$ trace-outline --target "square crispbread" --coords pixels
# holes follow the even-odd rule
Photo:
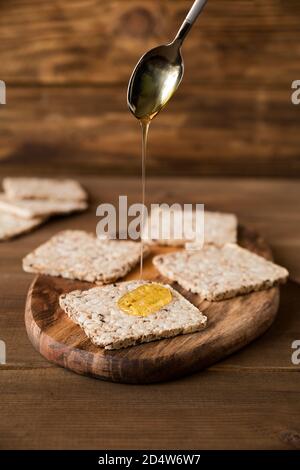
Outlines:
[[[5,194],[0,194],[0,210],[1,210],[25,219],[31,219],[37,217],[48,217],[52,215],[57,215],[66,214],[77,211],[84,211],[87,207],[87,201],[76,201],[66,200],[64,201],[40,199],[40,200],[35,199],[30,200],[21,199],[11,200]]]
[[[7,240],[22,234],[30,231],[44,222],[44,219],[40,218],[26,219],[20,218],[12,214],[0,211],[0,240]]]
[[[147,242],[154,243],[161,245],[178,246],[188,245],[187,248],[196,249],[198,244],[192,238],[195,227],[196,213],[193,211],[191,222],[191,230],[187,227],[186,227],[189,237],[184,239],[176,239],[174,234],[178,233],[175,226],[179,221],[174,217],[169,217],[167,210],[161,207],[153,209],[148,219],[148,224],[146,225],[143,237]],[[227,243],[237,243],[237,218],[234,214],[206,211],[204,213],[204,244],[213,244],[219,246],[221,246]],[[164,233],[169,233],[171,237],[167,238],[164,238]],[[158,238],[151,238],[156,233],[160,234]],[[162,226],[162,220],[164,224],[164,232]]]
[[[87,199],[87,195],[85,191],[82,187],[79,182],[71,179],[39,178],[29,177],[6,177],[3,181],[3,186],[6,196],[10,199],[40,199],[61,200],[82,201]]]
[[[130,315],[119,309],[117,303],[123,295],[144,284],[150,284],[146,281],[129,281],[103,287],[98,287],[83,291],[74,291],[68,294],[61,295],[59,300],[61,308],[65,311],[72,320],[80,326],[95,345],[109,349],[119,349],[138,344],[198,331],[205,327],[207,319],[197,308],[176,291],[166,284],[172,294],[172,301],[156,312],[143,317]]]
[[[222,246],[228,243],[237,243],[238,221],[236,215],[229,213],[222,213],[218,212],[204,211],[204,244],[212,244],[218,246]],[[196,249],[197,247],[197,242],[189,242],[185,245],[189,248]]]
[[[212,245],[207,245],[198,251],[183,251],[155,257],[153,261],[154,265],[162,275],[173,281],[175,281],[184,288],[199,295],[202,300],[216,301],[230,298],[240,294],[245,294],[250,292],[264,289],[285,281],[288,276],[288,271],[284,268],[277,265],[253,253],[234,244],[228,244],[221,247],[216,247]]]
[[[23,259],[23,268],[25,271],[67,278],[99,283],[107,283],[112,282],[126,275],[138,262],[140,258],[141,247],[140,243],[129,241],[104,240],[98,239],[92,234],[78,230],[67,230],[61,232],[54,236],[47,242],[39,247]],[[144,246],[144,255],[148,254],[149,249]]]

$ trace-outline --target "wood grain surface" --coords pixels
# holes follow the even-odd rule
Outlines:
[[[87,337],[82,329],[67,317],[59,305],[59,295],[75,290],[85,290],[94,286],[89,283],[78,282],[49,276],[37,276],[29,290],[26,303],[25,320],[28,335],[35,348],[48,360],[77,373],[115,382],[140,384],[158,382],[177,378],[203,369],[245,346],[267,330],[274,321],[279,306],[279,288],[274,288],[220,302],[202,302],[199,297],[182,289],[175,283],[170,284],[208,317],[207,327],[201,332],[148,343],[116,351],[108,351],[94,345]],[[263,256],[270,258],[270,251],[258,235],[244,229],[240,230],[239,244]],[[175,248],[153,247],[151,255],[144,261],[143,279],[165,283],[170,281],[159,276],[152,263],[153,256],[179,250]],[[139,266],[123,280],[139,279]]]
[[[96,222],[95,209],[100,202],[116,202],[119,194],[128,194],[128,203],[138,202],[140,197],[140,182],[137,178],[80,178],[91,194],[91,208],[85,213],[54,219],[32,233],[13,241],[0,244],[0,338],[5,341],[7,348],[7,364],[0,366],[0,447],[14,449],[71,448],[107,449],[144,448],[156,449],[223,448],[295,449],[300,447],[300,367],[291,362],[292,342],[300,337],[300,285],[291,281],[281,289],[280,308],[275,322],[264,335],[242,350],[206,370],[175,381],[147,386],[115,384],[77,375],[51,364],[35,351],[28,339],[24,325],[24,310],[26,295],[33,278],[21,269],[21,258],[61,229],[73,228],[95,231]],[[276,261],[289,268],[293,279],[300,275],[300,215],[297,209],[300,198],[299,181],[243,179],[204,179],[149,179],[147,188],[148,202],[204,202],[208,208],[236,212],[242,223],[260,232],[270,243]]]
[[[150,129],[147,175],[179,176],[217,174],[226,176],[267,176],[271,175],[295,177],[300,174],[299,141],[300,114],[299,107],[291,105],[286,89],[274,91],[266,89],[244,90],[238,86],[225,91],[213,89],[210,85],[200,86],[183,84],[166,110],[153,121]],[[0,149],[0,162],[4,172],[30,173],[35,172],[52,173],[54,165],[58,173],[68,171],[77,174],[112,174],[139,175],[141,164],[141,136],[139,122],[127,111],[126,98],[126,86],[114,88],[105,87],[100,90],[93,88],[19,88],[10,90],[10,103],[1,108]]]
[[[1,50],[1,79],[16,84],[40,83],[53,84],[81,84],[126,83],[137,60],[148,48],[171,41],[182,22],[191,4],[189,0],[94,0],[58,0],[46,3],[38,0],[14,0],[1,3],[0,36]],[[244,0],[227,0],[225,8],[223,0],[209,1],[203,14],[197,22],[184,46],[186,69],[185,80],[191,83],[210,82],[226,85],[231,84],[233,80],[249,84],[286,85],[286,81],[298,78],[300,54],[300,28],[299,24],[300,6],[298,0],[266,0],[259,2]]]
[[[14,0],[1,3],[0,28],[0,45],[1,79],[7,82],[7,106],[1,106],[0,161],[7,171],[42,171],[49,174],[54,166],[60,171],[70,170],[78,174],[137,175],[140,163],[140,135],[138,126],[126,108],[126,86],[133,67],[141,54],[151,47],[171,40],[190,5],[190,0],[58,0],[49,3],[36,0]],[[150,151],[147,170],[151,175],[276,176],[299,177],[300,116],[299,107],[291,103],[291,83],[299,78],[300,44],[300,5],[298,0],[266,0],[259,2],[244,0],[226,0],[209,1],[184,46],[185,74],[183,82],[175,97],[153,124],[150,134]]]

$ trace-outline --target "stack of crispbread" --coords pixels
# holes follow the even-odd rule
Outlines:
[[[41,224],[51,216],[60,214],[67,214],[76,211],[81,211],[87,209],[87,194],[78,182],[70,179],[61,180],[46,178],[15,178],[4,178],[3,183],[4,192],[0,196],[0,240],[6,240],[31,230]]]
[[[8,240],[17,236],[23,234],[32,230],[38,226],[43,223],[44,219],[36,217],[36,218],[27,219],[21,218],[17,216],[0,210],[0,241]]]

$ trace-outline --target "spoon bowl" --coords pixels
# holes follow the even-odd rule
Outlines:
[[[174,43],[157,47],[149,51],[140,59],[133,72],[129,82],[127,98],[129,108],[136,118],[140,120],[150,120],[154,118],[170,99],[178,87],[182,79],[184,71],[184,65],[180,50],[177,41],[172,42]]]
[[[149,123],[167,103],[178,87],[182,79],[184,71],[184,65],[180,49],[185,38],[208,0],[195,0],[179,30],[174,40],[169,44],[160,46],[150,50],[139,60],[130,78],[128,87],[127,100],[129,108],[136,118],[142,122]]]

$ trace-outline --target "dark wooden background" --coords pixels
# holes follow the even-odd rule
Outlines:
[[[0,0],[0,78],[7,83],[7,106],[0,106],[0,173],[69,173],[138,175],[140,170],[140,137],[138,124],[126,109],[126,89],[129,76],[139,56],[151,47],[171,40],[191,4],[191,0],[13,0]],[[209,0],[204,13],[193,29],[184,47],[186,71],[183,83],[167,109],[154,121],[151,131],[148,175],[274,176],[300,177],[300,106],[291,105],[291,82],[300,78],[300,0]]]

